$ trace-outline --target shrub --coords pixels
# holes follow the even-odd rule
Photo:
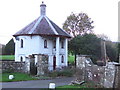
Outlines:
[[[63,70],[58,72],[58,76],[65,76],[69,77],[73,76],[73,74],[72,70]]]
[[[53,72],[49,72],[48,75],[50,77],[57,77],[58,76],[58,72],[56,71],[51,71]]]
[[[50,72],[49,72],[48,76],[52,77],[65,76],[69,77],[73,76],[74,72],[74,70],[73,69],[65,68],[63,69],[58,71],[58,70]]]

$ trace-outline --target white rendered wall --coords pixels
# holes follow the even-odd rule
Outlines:
[[[53,57],[55,54],[56,58],[56,63],[57,67],[62,66],[60,65],[64,66],[67,66],[67,58],[68,54],[66,53],[68,53],[67,48],[68,50],[68,44],[67,46],[68,42],[67,39],[63,39],[64,43],[64,48],[61,48],[61,42],[59,37],[56,38],[56,49],[53,48],[53,40],[51,40],[48,38],[37,36],[18,36],[19,40],[20,41],[16,40],[15,45],[15,61],[20,61],[20,57],[22,56],[23,57],[23,61],[25,61],[27,56],[34,54],[44,54],[49,56],[49,62],[48,60],[49,66],[49,70],[52,70],[53,69],[52,65],[53,67]],[[47,40],[47,48],[44,48],[44,40]],[[20,47],[20,42],[21,44],[20,40],[23,39],[23,48]],[[63,54],[64,58],[64,63],[61,63],[61,58]],[[37,56],[35,59],[35,64],[37,61]]]

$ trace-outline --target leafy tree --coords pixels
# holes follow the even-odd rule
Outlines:
[[[120,55],[120,43],[118,43],[118,52]]]
[[[118,61],[117,59],[118,57],[118,56],[117,52],[118,54],[117,43],[110,41],[106,41],[106,51],[107,55],[111,62],[112,61]]]
[[[63,29],[67,31],[69,34],[73,35],[73,37],[77,36],[78,35],[82,35],[86,33],[91,33],[93,28],[95,27],[93,25],[92,27],[93,20],[92,22],[91,17],[90,19],[86,13],[81,13],[77,14],[71,13],[71,14],[68,18],[67,16],[67,20],[66,20],[63,25]]]
[[[10,55],[14,55],[15,51],[15,44],[13,39],[12,39],[6,44],[5,49],[5,54]]]
[[[4,52],[5,45],[1,44],[0,45],[0,55],[4,55],[5,51]]]
[[[117,46],[118,54],[118,58],[117,58],[119,62],[120,60],[120,43],[119,41],[117,45],[119,46]]]
[[[110,40],[106,35],[103,34],[97,35],[100,39],[101,38],[102,41],[103,39],[106,45],[106,52],[107,56],[110,60],[111,61],[119,61],[117,60],[118,56],[118,44],[119,43],[115,42],[110,41]]]
[[[100,52],[101,48],[101,44],[99,43],[101,43],[101,39],[96,36],[97,35],[91,34],[83,34],[85,35],[80,36],[82,35],[79,35],[71,40],[70,42],[69,40],[69,51],[73,53],[74,55],[75,53],[75,58],[77,54],[81,55],[79,54],[84,55],[92,55],[92,59],[95,64],[97,62],[95,61],[101,58],[101,50]],[[75,59],[75,66],[76,64],[76,57]]]
[[[2,45],[2,55],[6,54],[5,53],[5,45]]]

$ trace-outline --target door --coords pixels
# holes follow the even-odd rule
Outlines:
[[[35,58],[31,58],[30,61],[30,74],[32,75],[36,75],[37,73],[37,68],[35,64]]]
[[[53,70],[57,69],[56,68],[56,56],[54,56],[53,59]]]

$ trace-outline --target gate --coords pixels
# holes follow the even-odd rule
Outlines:
[[[32,75],[36,75],[37,73],[37,68],[35,64],[35,58],[32,54],[32,57],[30,59],[30,74]]]

